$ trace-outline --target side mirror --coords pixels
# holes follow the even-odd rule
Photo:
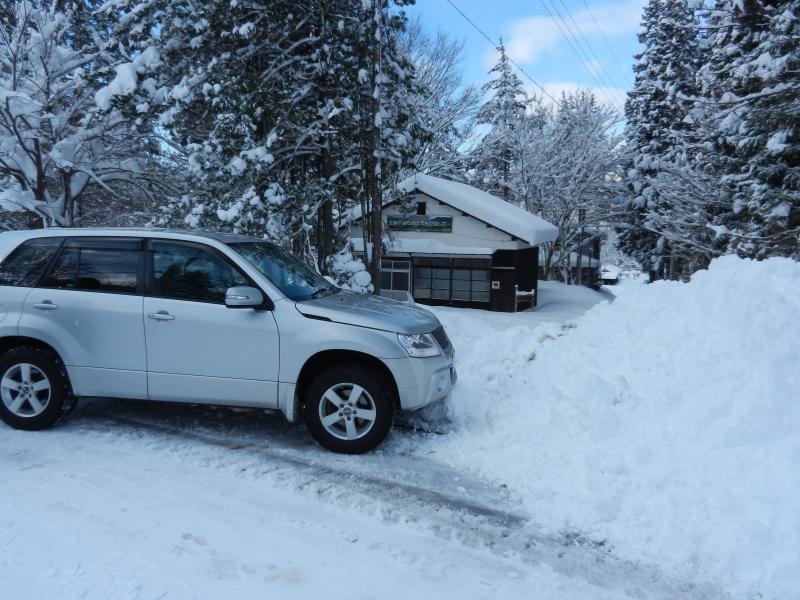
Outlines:
[[[226,291],[225,304],[228,308],[256,308],[264,306],[264,297],[261,291],[253,287],[242,286],[238,287],[231,287]]]

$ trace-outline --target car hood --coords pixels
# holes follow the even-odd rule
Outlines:
[[[344,291],[328,296],[297,302],[296,307],[302,314],[314,318],[321,318],[340,323],[406,334],[425,333],[431,332],[440,325],[438,320],[430,311],[411,304],[377,296]]]

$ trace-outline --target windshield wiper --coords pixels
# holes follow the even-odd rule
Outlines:
[[[320,288],[314,291],[311,296],[311,299],[313,299],[335,294],[338,289],[332,286],[325,288]]]

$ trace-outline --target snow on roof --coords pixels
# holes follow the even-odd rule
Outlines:
[[[419,191],[512,235],[531,245],[536,245],[556,240],[558,236],[558,230],[554,225],[511,203],[469,185],[428,175],[417,173],[398,184],[398,189],[408,193]]]

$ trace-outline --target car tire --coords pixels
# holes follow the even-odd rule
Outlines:
[[[42,430],[53,426],[70,414],[75,409],[76,401],[71,391],[65,367],[59,358],[46,350],[32,347],[20,347],[8,351],[0,355],[0,419],[8,425],[16,429],[31,431]]]
[[[334,452],[349,454],[359,454],[371,451],[386,439],[393,425],[395,406],[395,399],[391,384],[381,373],[360,365],[337,365],[325,369],[315,376],[305,390],[304,399],[304,413],[306,425],[313,438],[322,446]]]

